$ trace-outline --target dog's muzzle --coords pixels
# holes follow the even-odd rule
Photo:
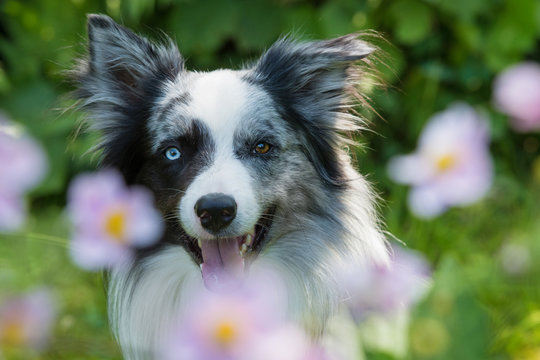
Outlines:
[[[195,204],[194,210],[201,223],[201,226],[207,231],[213,234],[215,234],[229,225],[233,221],[236,216],[237,205],[235,201],[231,196],[220,193],[213,193],[201,197]]]
[[[198,241],[203,261],[201,265],[202,276],[206,287],[214,291],[224,291],[236,287],[241,281],[244,275],[244,258],[247,247],[251,244],[253,236],[252,233],[234,237],[223,237],[218,235],[223,231],[232,223],[236,216],[237,204],[234,198],[228,195],[221,193],[210,193],[199,198],[195,204],[194,209],[196,216],[199,218],[201,226],[208,232],[217,236],[213,239],[201,240]]]

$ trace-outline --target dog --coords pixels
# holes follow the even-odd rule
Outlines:
[[[350,135],[364,126],[354,109],[363,98],[357,87],[365,77],[359,64],[366,62],[374,48],[354,34],[323,41],[297,42],[288,37],[280,38],[255,62],[238,70],[188,71],[176,45],[168,38],[153,42],[116,23],[105,15],[88,15],[88,55],[80,60],[72,74],[76,84],[75,94],[92,130],[101,133],[102,166],[117,168],[129,184],[141,184],[151,190],[166,225],[165,233],[157,245],[138,252],[134,261],[111,271],[108,283],[108,307],[111,326],[126,359],[154,358],[166,322],[170,320],[190,295],[190,288],[202,284],[213,291],[225,291],[258,264],[272,263],[286,282],[290,315],[317,338],[323,336],[328,319],[336,312],[341,301],[337,269],[348,262],[385,265],[390,257],[375,206],[376,196],[365,178],[356,171],[347,148],[355,143]]]

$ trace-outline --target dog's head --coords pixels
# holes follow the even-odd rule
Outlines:
[[[128,182],[144,184],[155,193],[157,205],[168,224],[164,241],[180,243],[201,267],[205,284],[214,288],[224,286],[244,271],[244,260],[251,261],[285,231],[299,213],[317,214],[324,211],[327,191],[339,191],[347,186],[347,174],[342,165],[344,139],[339,133],[357,129],[356,117],[348,113],[352,97],[357,94],[353,86],[359,73],[353,64],[371,53],[372,48],[352,35],[326,41],[296,43],[286,38],[279,40],[253,65],[237,71],[223,70],[202,73],[186,71],[181,54],[170,40],[157,44],[137,35],[104,16],[91,15],[88,22],[89,54],[75,73],[78,86],[77,96],[91,115],[90,125],[102,133],[103,165],[119,168]],[[280,230],[272,225],[281,222]]]

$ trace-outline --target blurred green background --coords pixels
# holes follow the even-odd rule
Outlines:
[[[386,55],[378,65],[388,88],[384,90],[365,88],[378,115],[368,112],[372,130],[358,136],[363,146],[357,150],[358,169],[368,175],[384,201],[380,210],[390,232],[427,256],[433,266],[435,283],[431,295],[413,312],[408,359],[540,359],[540,185],[540,137],[537,133],[517,134],[509,128],[507,117],[495,111],[491,99],[493,79],[503,69],[522,60],[540,61],[540,0],[230,0],[106,0],[23,1],[1,0],[0,5],[0,109],[21,124],[47,148],[50,170],[44,183],[29,195],[30,214],[26,227],[16,234],[0,236],[0,294],[15,293],[43,285],[53,288],[61,308],[51,344],[43,354],[11,353],[6,358],[77,359],[121,359],[107,327],[104,286],[100,274],[86,273],[71,264],[66,251],[69,231],[63,211],[65,192],[70,180],[79,172],[96,168],[98,158],[84,154],[95,141],[95,134],[78,134],[78,114],[64,110],[72,104],[63,96],[72,89],[63,74],[85,50],[87,13],[102,13],[154,39],[163,31],[177,41],[190,69],[207,70],[222,67],[238,67],[255,58],[282,34],[293,33],[299,39],[323,39],[374,28],[388,41],[376,40]],[[466,101],[490,118],[491,151],[495,161],[495,180],[488,197],[474,206],[453,209],[431,221],[416,219],[406,207],[407,188],[393,184],[386,175],[385,165],[392,155],[414,151],[418,135],[430,116],[456,101]],[[366,345],[367,359],[389,359],[393,356]]]

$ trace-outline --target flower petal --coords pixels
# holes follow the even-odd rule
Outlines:
[[[26,214],[23,199],[19,195],[9,194],[0,193],[0,232],[4,231],[9,232],[14,231],[20,228],[24,222],[26,218]]]
[[[434,165],[415,153],[410,155],[397,156],[391,159],[388,165],[387,169],[389,177],[398,183],[407,184],[418,184],[423,182],[432,177],[435,171]]]
[[[533,62],[524,62],[510,67],[503,72],[496,78],[493,88],[493,99],[496,107],[505,113],[511,116],[511,125],[516,131],[525,132],[540,129],[540,64]]]
[[[70,245],[70,251],[72,260],[80,267],[86,270],[93,271],[120,265],[131,259],[134,251],[129,248],[104,239],[99,237],[85,237],[84,235],[73,240]]]

